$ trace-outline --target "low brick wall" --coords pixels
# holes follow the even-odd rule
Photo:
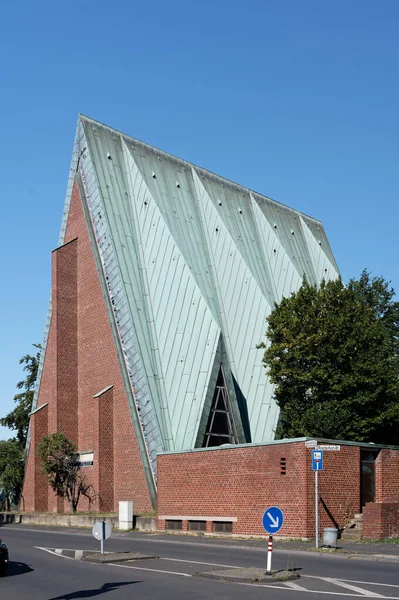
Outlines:
[[[311,466],[311,449],[306,448],[304,441],[285,440],[281,442],[205,449],[176,453],[163,453],[158,456],[158,529],[200,530],[207,533],[224,531],[239,535],[266,536],[262,524],[262,514],[268,506],[277,505],[284,511],[284,524],[278,535],[286,537],[310,538],[315,535],[314,507],[315,503],[315,478]],[[325,527],[336,527],[341,530],[360,508],[360,447],[342,445],[339,452],[326,452],[324,457],[325,469],[319,476],[319,508],[320,530]]]
[[[363,520],[362,524],[363,530],[363,538],[374,539],[379,539],[399,537],[399,502],[393,503],[367,503],[363,510]]]

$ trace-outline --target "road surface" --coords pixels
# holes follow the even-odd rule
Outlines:
[[[297,569],[301,576],[298,580],[265,587],[255,583],[242,584],[213,581],[191,576],[195,572],[211,571],[223,567],[265,567],[266,551],[260,547],[240,546],[240,541],[229,542],[217,539],[185,538],[159,534],[116,534],[105,542],[105,551],[127,551],[155,554],[161,558],[115,565],[107,564],[92,564],[80,561],[82,550],[99,550],[99,544],[88,531],[60,531],[49,529],[31,528],[16,525],[0,527],[0,536],[9,544],[10,558],[9,576],[0,579],[1,598],[5,600],[73,600],[98,597],[105,600],[129,600],[133,598],[157,600],[194,600],[198,599],[229,600],[266,598],[270,600],[307,600],[324,597],[339,600],[354,598],[384,598],[399,600],[399,561],[381,562],[368,558],[360,560],[343,556],[279,550],[276,542],[273,554],[273,569]]]

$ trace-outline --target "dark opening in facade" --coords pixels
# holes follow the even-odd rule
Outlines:
[[[166,520],[166,529],[169,530],[182,530],[182,520]]]
[[[206,531],[206,521],[200,521],[194,520],[196,521],[189,521],[188,524],[188,530],[191,531]]]
[[[219,446],[223,444],[238,444],[238,438],[235,426],[223,368],[221,364],[219,372],[210,412],[204,439],[203,447]]]
[[[213,531],[219,533],[232,533],[232,522],[226,522],[216,521],[214,522],[213,523]]]

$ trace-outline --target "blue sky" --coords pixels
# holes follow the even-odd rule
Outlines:
[[[57,245],[77,117],[80,112],[322,220],[344,280],[358,276],[364,267],[388,280],[399,291],[398,257],[399,71],[399,1],[337,0],[326,2],[310,0],[182,1],[93,0],[60,2],[22,0],[0,7],[0,99],[1,141],[0,145],[2,234],[0,238],[2,261],[0,312],[2,339],[0,417],[12,409],[17,380],[24,378],[18,359],[42,339],[50,290],[50,253]],[[0,429],[0,437],[9,437],[9,430]]]

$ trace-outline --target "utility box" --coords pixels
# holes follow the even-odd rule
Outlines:
[[[119,530],[129,530],[133,528],[133,502],[129,501],[119,501]]]

